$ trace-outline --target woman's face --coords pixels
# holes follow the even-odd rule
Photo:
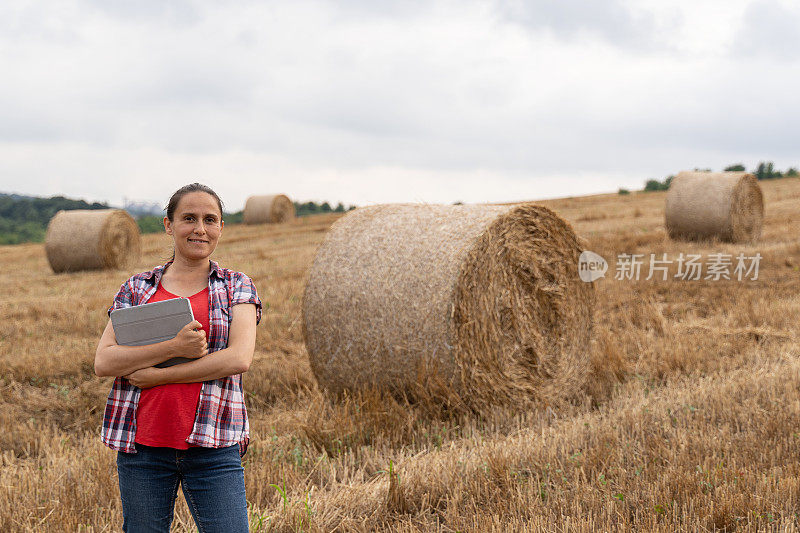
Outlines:
[[[172,236],[174,241],[176,258],[181,257],[191,260],[198,260],[208,258],[215,249],[224,226],[218,204],[215,198],[209,194],[201,191],[186,193],[179,201],[174,213],[172,222],[165,216],[164,221],[166,233]]]

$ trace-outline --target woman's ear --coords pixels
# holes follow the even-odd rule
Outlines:
[[[172,232],[171,223],[168,217],[165,216],[163,220],[165,231],[168,235],[172,235]]]

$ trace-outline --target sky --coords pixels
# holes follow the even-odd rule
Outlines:
[[[217,190],[229,211],[240,210],[249,195],[283,193],[294,199],[358,205],[393,202],[447,203],[528,200],[642,188],[644,182],[684,170],[773,161],[778,169],[800,165],[798,86],[800,82],[800,3],[777,0],[460,0],[218,1],[165,0],[5,0],[0,7],[0,191],[41,196],[59,195],[120,205],[126,200],[165,203],[174,189],[197,180]]]

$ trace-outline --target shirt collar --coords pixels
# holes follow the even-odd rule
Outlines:
[[[215,275],[221,279],[225,278],[224,277],[222,269],[218,264],[218,263],[212,260],[209,260],[210,264],[210,275]]]
[[[170,260],[163,265],[157,266],[145,274],[145,279],[154,279],[153,285],[158,285],[165,269],[174,261]],[[218,263],[212,260],[209,260],[210,267],[209,276],[214,275],[221,279],[224,278],[222,270]]]

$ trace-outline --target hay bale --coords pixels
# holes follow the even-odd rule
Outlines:
[[[277,195],[272,195],[252,196],[247,199],[243,216],[243,220],[245,224],[281,223],[290,221],[295,218],[295,210],[293,202],[285,195],[279,194]]]
[[[728,242],[755,242],[760,237],[763,223],[764,208],[762,191],[755,177],[745,172],[699,172],[683,171],[673,178],[666,198],[665,223],[668,234],[672,239],[694,240],[713,238]]]
[[[126,211],[117,209],[104,210],[77,210],[59,211],[50,221],[46,232],[45,249],[49,263],[54,272],[58,272],[100,269],[118,269],[123,268],[138,260],[141,252],[141,239],[137,223]]]
[[[331,228],[315,257],[303,299],[303,330],[312,370],[321,386],[335,393],[371,387],[413,396],[444,391],[477,411],[494,404],[521,405],[533,401],[549,401],[572,396],[581,386],[588,367],[594,296],[593,285],[579,280],[578,263],[581,247],[571,226],[552,211],[542,206],[527,204],[519,206],[382,205],[358,209],[342,217]]]

